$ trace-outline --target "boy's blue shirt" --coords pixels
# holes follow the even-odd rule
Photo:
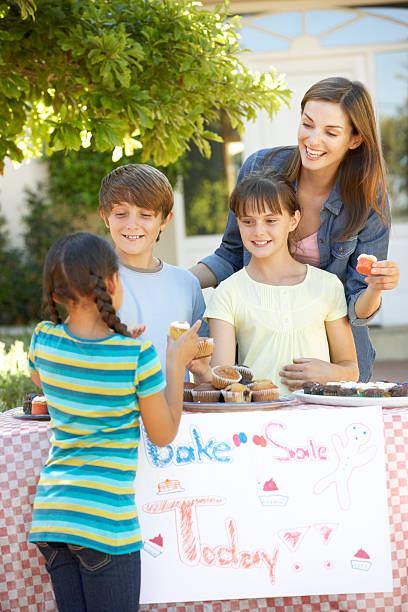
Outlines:
[[[205,304],[202,292],[197,278],[187,270],[163,262],[159,270],[144,270],[131,268],[122,264],[119,269],[123,290],[123,301],[118,313],[120,320],[130,328],[143,323],[148,327],[142,337],[151,340],[158,353],[164,374],[166,370],[166,353],[168,329],[171,322],[176,321],[187,321],[191,325],[196,321],[203,318]],[[200,336],[208,336],[208,325],[203,321],[199,332]]]
[[[320,213],[321,223],[318,233],[318,240],[321,268],[337,275],[343,283],[348,307],[348,314],[352,328],[357,350],[360,372],[360,380],[366,381],[370,379],[375,352],[370,340],[367,326],[372,320],[376,313],[366,319],[358,319],[355,310],[355,303],[361,293],[367,286],[360,274],[356,272],[357,259],[360,254],[365,253],[375,255],[378,260],[386,260],[389,240],[389,229],[374,210],[371,211],[365,224],[359,233],[344,241],[337,240],[336,236],[340,236],[346,226],[347,216],[337,185],[332,190]],[[235,215],[230,209],[226,227],[220,247],[211,255],[201,260],[216,276],[218,283],[248,264],[251,256],[243,247]],[[257,151],[246,160],[239,173],[238,182],[251,172],[270,169],[278,172],[283,170],[293,147],[280,147],[273,149],[265,149]],[[273,158],[264,164],[265,157],[273,151]],[[389,203],[387,198],[388,214],[390,219]]]

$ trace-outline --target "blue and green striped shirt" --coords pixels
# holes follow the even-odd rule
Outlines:
[[[165,384],[156,350],[150,342],[143,342],[115,333],[99,340],[79,338],[71,334],[65,325],[57,325],[46,321],[37,325],[32,338],[29,355],[30,370],[38,372],[51,417],[52,443],[48,459],[42,470],[37,489],[29,541],[56,541],[76,544],[114,554],[122,554],[141,549],[142,543],[135,501],[134,481],[136,474],[140,433],[138,397],[146,397],[162,390]]]

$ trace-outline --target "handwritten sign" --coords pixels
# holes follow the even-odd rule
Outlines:
[[[141,442],[136,496],[144,541],[141,603],[149,603],[363,592],[386,592],[392,590],[392,584],[382,415],[380,407],[348,408],[312,408],[262,412],[183,415],[179,432],[173,443],[163,448],[154,447],[144,436]]]

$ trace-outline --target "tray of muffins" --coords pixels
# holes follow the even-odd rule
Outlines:
[[[408,406],[408,382],[389,382],[385,381],[362,383],[344,381],[342,382],[329,382],[325,384],[321,384],[316,382],[305,382],[302,390],[295,391],[293,394],[297,399],[303,403],[354,407],[372,405],[380,405],[384,408],[391,408],[404,407]]]
[[[22,407],[21,412],[15,412],[12,416],[17,419],[24,420],[47,421],[51,420],[48,411],[48,405],[44,396],[34,392],[30,392],[25,394]]]
[[[241,365],[234,366],[222,365],[212,368],[212,382],[200,383],[185,383],[184,390],[184,412],[224,412],[244,410],[267,410],[279,408],[297,403],[292,396],[279,397],[278,387],[269,379],[255,379],[252,371],[247,366]]]

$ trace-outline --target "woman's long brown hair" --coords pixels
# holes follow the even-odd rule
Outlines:
[[[364,85],[357,81],[353,81],[340,77],[331,77],[320,81],[311,86],[304,96],[301,103],[301,110],[303,114],[306,103],[312,100],[320,100],[338,103],[349,118],[354,134],[359,134],[362,138],[362,143],[358,148],[348,151],[343,160],[338,171],[340,194],[347,213],[347,224],[340,236],[335,236],[339,240],[346,240],[355,235],[362,229],[372,209],[376,211],[385,225],[389,223],[387,212],[385,168],[381,147],[377,132],[374,109],[370,95]],[[289,159],[285,172],[288,179],[292,182],[299,178],[301,170],[301,156],[297,146]]]

